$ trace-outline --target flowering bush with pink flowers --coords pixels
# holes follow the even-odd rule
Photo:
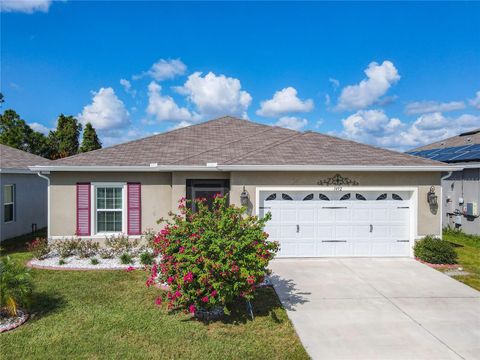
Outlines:
[[[209,310],[220,306],[225,307],[240,296],[248,300],[253,298],[255,287],[264,280],[269,262],[278,250],[278,243],[267,240],[268,234],[263,231],[266,222],[270,219],[270,214],[261,219],[256,216],[245,215],[245,208],[228,205],[227,197],[217,196],[209,207],[205,199],[194,199],[196,211],[194,213],[183,198],[179,202],[179,214],[170,213],[170,219],[159,221],[167,224],[155,237],[153,243],[155,253],[160,256],[161,261],[153,264],[147,286],[166,282],[169,286],[156,301],[157,305],[166,300],[169,309],[174,310],[182,309],[194,313],[198,309]]]

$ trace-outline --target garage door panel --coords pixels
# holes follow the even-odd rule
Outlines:
[[[339,224],[335,226],[335,240],[347,240],[352,238],[353,230],[351,225],[343,224]]]
[[[352,219],[356,221],[369,221],[371,217],[371,210],[368,208],[355,208],[357,209],[352,209]]]
[[[360,240],[363,241],[369,241],[371,237],[370,226],[370,224],[366,223],[364,224],[356,225],[352,225],[352,236],[355,240],[356,241]]]
[[[382,225],[374,224],[373,227],[372,236],[372,240],[384,239],[388,239],[391,237],[390,232],[390,225],[384,224],[386,225]]]
[[[372,218],[371,216],[372,221],[388,221],[389,219],[389,213],[388,208],[383,207],[381,208],[375,208],[371,210],[372,212]]]
[[[285,221],[297,221],[297,209],[293,208],[293,209],[288,208],[284,208],[280,210],[280,221],[284,222]]]
[[[352,256],[354,255],[353,250],[353,244],[351,243],[346,242],[342,242],[340,243],[334,243],[336,244],[335,249],[335,256],[342,257],[347,257]]]
[[[331,209],[323,208],[323,207],[317,210],[317,222],[331,222],[335,220],[335,212]]]
[[[409,237],[409,227],[405,225],[393,225],[390,227],[391,231],[391,237],[396,239],[397,240],[401,240],[408,239]]]
[[[335,228],[333,224],[326,225],[320,224],[318,225],[317,226],[317,238],[321,240],[333,240],[335,236]]]
[[[279,225],[279,236],[281,239],[296,238],[297,232],[297,230],[296,225],[290,224],[281,224],[283,225]]]
[[[315,221],[315,208],[311,207],[313,208],[307,208],[305,209],[299,208],[298,212],[298,221],[301,222],[309,222],[314,223]]]
[[[315,229],[316,227],[314,223],[310,223],[312,224],[301,224],[299,227],[299,237],[302,239],[315,239]]]

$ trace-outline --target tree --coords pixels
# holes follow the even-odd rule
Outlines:
[[[88,152],[94,150],[101,149],[102,147],[101,141],[100,141],[96,132],[96,131],[91,124],[92,123],[87,123],[85,126],[83,133],[83,138],[82,143],[79,150],[81,152]]]
[[[13,110],[7,110],[2,114],[0,116],[0,143],[11,147],[44,157],[49,157],[50,150],[47,138],[41,133],[35,131]]]
[[[79,147],[79,136],[82,129],[82,126],[74,116],[66,116],[62,114],[58,117],[56,130],[50,132],[48,137],[51,145],[54,151],[50,158],[56,159],[74,155],[78,153]]]

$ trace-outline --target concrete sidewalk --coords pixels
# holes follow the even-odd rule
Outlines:
[[[275,259],[270,266],[273,272],[271,279],[280,298],[305,348],[313,359],[480,359],[480,292],[475,290],[412,259],[358,258],[331,259]]]

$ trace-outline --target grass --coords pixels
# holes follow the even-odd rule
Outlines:
[[[458,263],[463,267],[465,271],[469,272],[472,275],[462,276],[457,276],[454,278],[480,291],[480,236],[468,235],[462,232],[446,229],[445,228],[443,235],[443,239],[447,240],[455,245],[455,249],[458,255]]]
[[[2,360],[15,359],[49,359],[64,358],[87,359],[167,359],[180,358],[197,359],[236,359],[240,358],[257,359],[273,358],[278,359],[307,359],[308,357],[273,289],[260,289],[253,304],[255,320],[249,320],[244,303],[237,304],[236,311],[223,321],[207,324],[193,320],[186,314],[169,314],[165,308],[156,306],[154,302],[159,290],[146,288],[144,284],[146,274],[142,271],[68,271],[32,270],[35,286],[35,290],[31,308],[32,318],[25,324],[17,329],[0,335],[0,348],[9,350],[2,352]],[[9,253],[17,261],[26,261],[32,256],[27,252],[17,252]]]

